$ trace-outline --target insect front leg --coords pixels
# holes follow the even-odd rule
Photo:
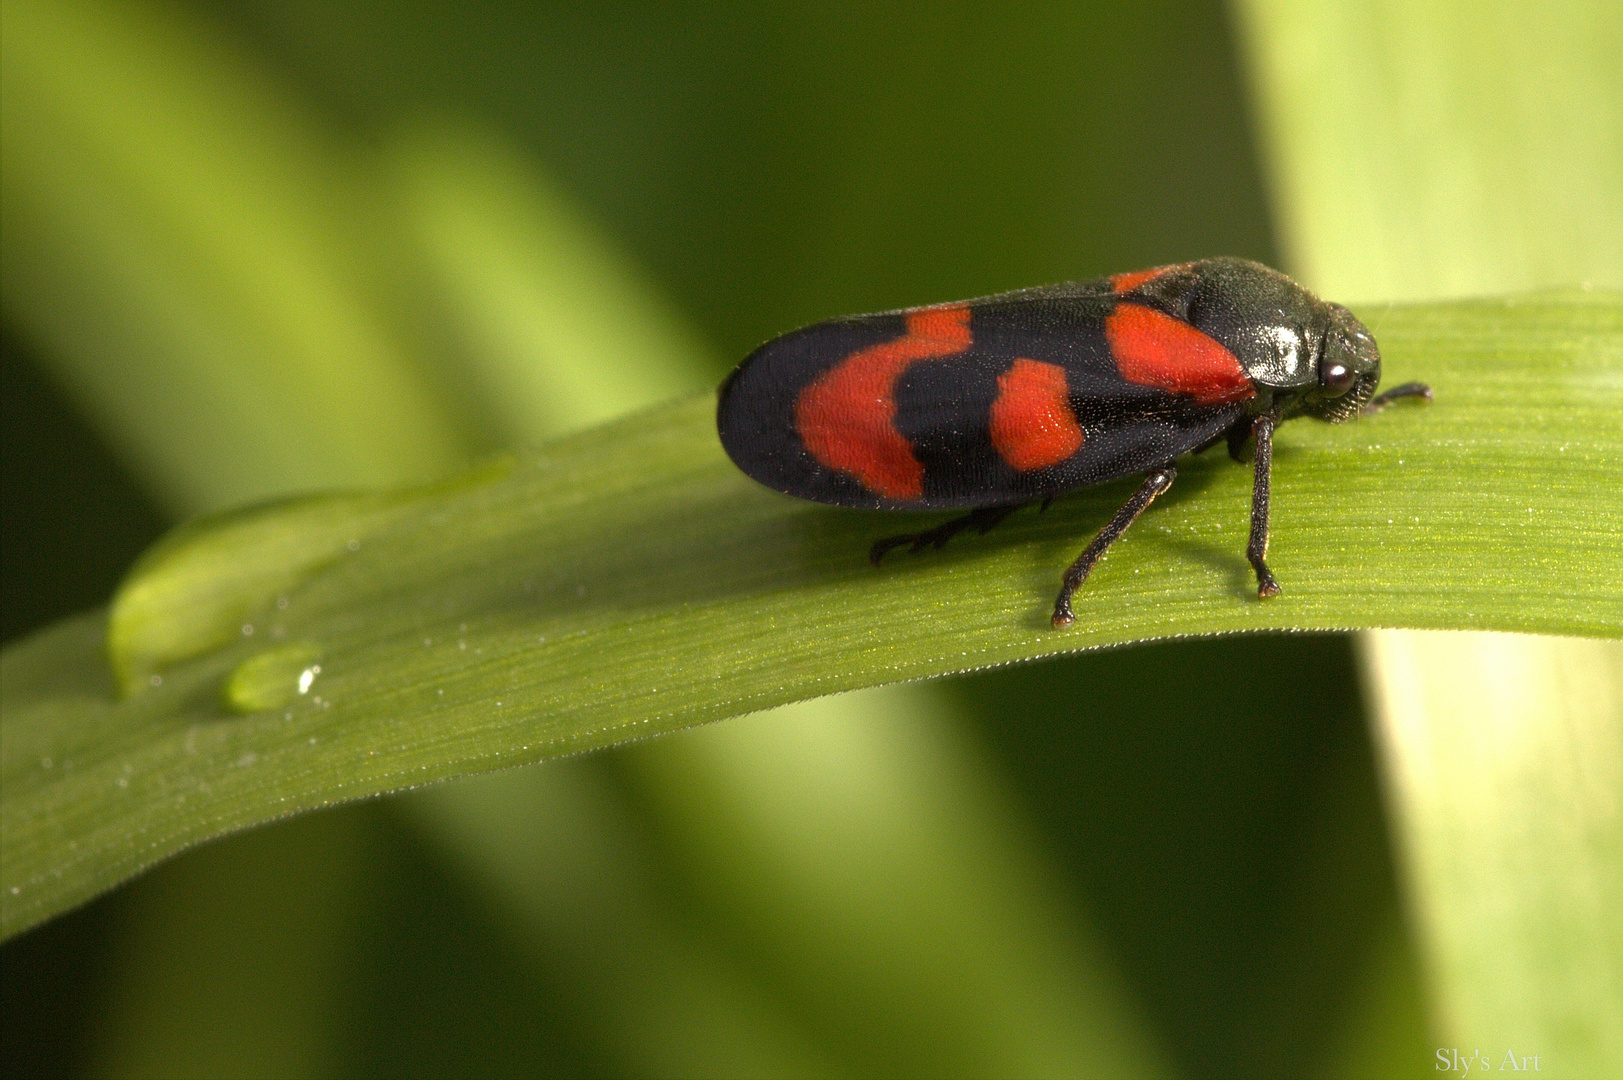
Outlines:
[[[1259,598],[1267,598],[1278,594],[1282,590],[1264,561],[1268,545],[1271,467],[1271,440],[1276,421],[1267,413],[1256,418],[1251,426],[1255,446],[1254,453],[1255,465],[1250,534],[1246,555],[1257,575]]]
[[[1062,588],[1056,600],[1051,622],[1054,628],[1063,628],[1075,622],[1070,602],[1073,594],[1086,578],[1096,562],[1150,504],[1154,499],[1170,487],[1176,476],[1176,468],[1171,463],[1150,472],[1138,490],[1096,537],[1066,572],[1062,580]]]
[[[1430,402],[1433,398],[1433,392],[1428,384],[1417,382],[1409,382],[1398,386],[1379,395],[1369,402],[1362,410],[1363,414],[1370,415],[1380,412],[1392,401],[1403,398],[1419,398]]]
[[[979,508],[964,516],[952,519],[935,528],[916,533],[894,535],[877,541],[870,549],[870,562],[877,567],[886,553],[896,547],[910,545],[911,553],[916,554],[931,546],[940,549],[953,536],[966,529],[975,528],[982,536],[1025,503]]]

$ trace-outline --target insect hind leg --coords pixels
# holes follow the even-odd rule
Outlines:
[[[952,519],[934,528],[920,532],[894,535],[875,542],[870,550],[869,556],[871,564],[878,566],[886,553],[897,547],[908,545],[912,554],[916,554],[930,547],[940,549],[955,535],[967,529],[976,529],[982,536],[1026,503],[978,508],[963,516]]]
[[[1070,567],[1062,578],[1062,587],[1056,599],[1050,624],[1057,629],[1067,627],[1075,621],[1070,598],[1085,580],[1095,564],[1109,548],[1156,498],[1170,488],[1177,475],[1176,467],[1171,463],[1150,471],[1137,491],[1100,532]]]

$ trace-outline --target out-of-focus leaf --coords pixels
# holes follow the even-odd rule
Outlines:
[[[405,262],[360,156],[341,149],[259,70],[184,13],[165,6],[4,0],[5,44],[0,63],[5,108],[0,114],[0,265],[8,320],[36,342],[76,401],[175,517],[317,487],[419,481],[465,464],[480,436],[445,404],[455,396],[429,363],[397,268]]]
[[[1400,846],[1413,878],[1414,917],[1431,945],[1438,1025],[1445,1046],[1487,1050],[1496,1071],[1511,1057],[1542,1056],[1541,1071],[1568,1076],[1605,1075],[1607,1062],[1623,1059],[1617,1004],[1623,1000],[1623,924],[1616,905],[1623,894],[1623,823],[1615,798],[1623,786],[1623,646],[1616,642],[1499,635],[1429,634],[1372,635],[1371,686],[1395,805],[1401,810]],[[1528,993],[1528,987],[1552,987],[1549,993]]]
[[[1623,17],[1617,3],[1563,0],[1537,5],[1446,2],[1419,4],[1249,1],[1235,5],[1245,27],[1287,264],[1310,285],[1329,295],[1409,300],[1589,283],[1616,288],[1623,280]],[[1582,642],[1400,632],[1365,636],[1365,656],[1400,854],[1406,859],[1411,917],[1427,967],[1437,1045],[1485,1070],[1538,1069],[1562,1076],[1614,1075],[1623,1066],[1623,941],[1614,912],[1623,907],[1623,844],[1617,808],[1623,800],[1623,772],[1601,765],[1623,740],[1623,709],[1605,703],[1616,653]],[[1616,502],[1581,509],[1582,525],[1623,535]],[[1549,416],[1530,405],[1521,423],[1547,424]],[[1432,1073],[1444,1064],[1428,1060],[1409,1067]],[[1521,557],[1508,537],[1503,558]]]
[[[400,128],[389,141],[385,168],[399,194],[399,214],[416,241],[450,335],[457,340],[481,414],[494,422],[507,446],[533,444],[701,389],[714,380],[717,366],[689,324],[616,243],[503,138],[441,124],[421,123]]]
[[[1345,300],[1413,301],[1580,285],[1623,288],[1623,64],[1623,7],[1605,0],[1552,0],[1537,4],[1445,0],[1431,3],[1246,0],[1234,6],[1245,36],[1285,264],[1304,284]]]
[[[897,518],[814,507],[761,490],[732,469],[715,443],[708,397],[676,404],[558,442],[500,475],[422,493],[381,522],[362,523],[334,561],[307,564],[271,589],[257,532],[274,535],[297,504],[195,525],[114,599],[113,626],[131,625],[124,605],[168,594],[174,606],[144,606],[139,622],[181,647],[145,649],[141,631],[117,638],[114,668],[133,674],[120,701],[99,665],[100,626],[84,618],[43,633],[4,654],[3,926],[10,933],[112,885],[140,867],[205,838],[290,812],[463,773],[575,752],[824,693],[1094,647],[1182,634],[1364,626],[1474,627],[1598,635],[1623,634],[1623,552],[1615,542],[1623,512],[1610,476],[1623,449],[1623,305],[1615,295],[1576,295],[1366,311],[1383,340],[1394,379],[1426,375],[1439,400],[1334,428],[1305,422],[1284,428],[1276,455],[1274,567],[1286,594],[1259,604],[1242,555],[1250,472],[1212,456],[1187,465],[1176,488],[1096,570],[1067,633],[1046,627],[1057,573],[1132,486],[1092,490],[931,556],[868,567],[866,545],[898,527]],[[210,648],[224,611],[243,620],[235,640]],[[253,566],[231,560],[230,550],[257,551]]]

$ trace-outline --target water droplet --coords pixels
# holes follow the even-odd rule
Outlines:
[[[300,695],[306,694],[320,670],[321,649],[313,642],[301,641],[280,646],[257,654],[239,664],[227,679],[223,688],[223,696],[226,706],[237,712],[253,712],[282,707]]]

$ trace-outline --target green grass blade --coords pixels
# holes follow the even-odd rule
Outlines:
[[[832,510],[780,497],[741,477],[716,446],[710,398],[691,399],[564,440],[514,465],[391,499],[355,498],[348,532],[332,498],[274,505],[193,524],[142,563],[114,600],[112,666],[127,677],[122,701],[101,666],[99,625],[79,619],[7,650],[4,671],[3,919],[8,934],[107,888],[152,861],[210,837],[296,811],[451,776],[570,753],[840,690],[1172,635],[1367,626],[1482,628],[1606,636],[1623,635],[1623,509],[1612,477],[1623,443],[1623,301],[1614,295],[1576,294],[1366,311],[1383,339],[1394,381],[1425,375],[1439,398],[1342,426],[1289,424],[1277,442],[1274,565],[1286,594],[1259,604],[1242,555],[1250,474],[1212,454],[1184,468],[1177,488],[1105,560],[1079,600],[1077,627],[1056,633],[1045,622],[1059,571],[1132,485],[1089,491],[936,554],[868,567],[866,545],[899,526],[896,517]],[[288,521],[311,514],[311,542],[287,534]]]
[[[458,468],[481,446],[482,432],[450,406],[460,383],[436,369],[410,282],[410,252],[366,168],[255,66],[177,8],[6,1],[0,129],[0,275],[8,320],[50,358],[54,374],[166,509],[178,517],[316,486],[403,484]]]
[[[1327,296],[1408,299],[1505,292],[1589,282],[1612,289],[1623,283],[1623,77],[1623,9],[1612,3],[1566,0],[1535,6],[1457,2],[1371,5],[1248,0],[1235,6],[1249,37],[1253,79],[1288,269]],[[1565,1077],[1623,1073],[1623,943],[1615,913],[1623,904],[1623,844],[1616,808],[1623,796],[1623,776],[1614,767],[1623,719],[1615,698],[1617,653],[1584,641],[1402,632],[1365,635],[1363,651],[1398,852],[1405,862],[1410,921],[1425,963],[1435,1046],[1494,1072],[1531,1068]],[[1596,506],[1616,545],[1618,515]],[[1409,1064],[1429,1074],[1445,1066],[1430,1059]],[[1518,557],[1517,540],[1508,536],[1504,557]],[[1548,420],[1529,408],[1529,424]]]
[[[1431,299],[1579,285],[1623,287],[1623,131],[1619,121],[1623,8],[1606,0],[1552,0],[1538,5],[1444,0],[1418,4],[1243,0],[1234,7],[1247,44],[1260,130],[1286,270],[1309,287],[1343,301]]]
[[[1413,918],[1429,943],[1440,1045],[1486,1050],[1496,1071],[1526,1070],[1523,1060],[1541,1054],[1540,1071],[1567,1076],[1606,1075],[1623,1056],[1623,1030],[1615,1006],[1623,995],[1623,921],[1617,917],[1617,898],[1623,894],[1623,838],[1614,798],[1623,785],[1623,645],[1617,642],[1500,635],[1374,634],[1368,643],[1372,697],[1381,721],[1377,730],[1390,771],[1391,796],[1405,826],[1397,835],[1414,887]]]

